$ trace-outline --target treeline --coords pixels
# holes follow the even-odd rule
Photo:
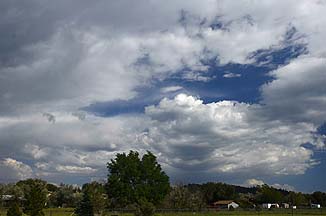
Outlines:
[[[113,159],[107,163],[108,173],[108,178],[106,182],[92,182],[85,184],[81,187],[72,185],[65,184],[55,185],[39,179],[29,179],[20,181],[14,184],[0,184],[0,205],[3,207],[8,207],[7,216],[21,216],[23,211],[26,215],[35,216],[44,216],[42,208],[61,207],[66,207],[75,208],[75,214],[78,216],[93,216],[94,214],[100,214],[105,209],[128,209],[133,211],[136,216],[152,216],[156,208],[165,209],[185,209],[196,211],[209,208],[214,202],[221,200],[232,200],[236,202],[244,209],[260,208],[262,203],[287,203],[294,206],[310,206],[312,203],[326,206],[326,193],[322,192],[316,192],[309,194],[298,192],[277,189],[267,185],[258,186],[250,188],[222,183],[211,182],[202,184],[170,185],[169,178],[161,168],[154,155],[149,151],[141,157],[138,152],[130,151],[129,154],[117,154],[115,159]]]
[[[253,208],[263,203],[288,203],[297,206],[310,206],[311,203],[317,203],[326,206],[326,193],[318,191],[308,194],[277,189],[267,185],[258,186],[250,188],[222,183],[209,182],[203,184],[171,185],[168,195],[164,198],[162,202],[157,205],[158,208],[179,209],[188,209],[199,210],[207,207],[216,201],[221,200],[233,200],[240,204],[240,208]],[[0,184],[0,205],[5,208],[12,200],[17,199],[19,203],[24,204],[32,194],[32,189],[37,184],[36,193],[39,197],[38,200],[44,203],[44,207],[52,208],[59,207],[64,207],[75,208],[82,199],[82,194],[87,193],[94,209],[99,210],[110,208],[122,207],[114,205],[114,198],[108,196],[106,190],[106,183],[93,181],[85,184],[81,187],[74,185],[65,184],[55,185],[39,179],[29,179],[20,181],[15,184]]]
[[[287,203],[294,206],[301,207],[309,207],[313,203],[321,204],[321,206],[326,206],[326,193],[318,191],[308,194],[280,189],[274,188],[266,184],[261,186],[251,187],[246,187],[222,183],[208,182],[210,183],[181,185],[173,186],[162,207],[175,208],[182,208],[199,209],[203,207],[207,207],[220,200],[232,200],[238,203],[242,209],[259,208],[264,203]]]

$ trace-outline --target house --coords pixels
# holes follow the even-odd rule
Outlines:
[[[321,208],[321,205],[320,204],[311,204],[311,208],[319,208],[317,209]]]
[[[8,207],[13,200],[14,202],[14,196],[12,195],[2,195],[0,196],[1,198],[2,204],[3,206]]]
[[[213,205],[214,208],[223,209],[234,209],[239,207],[239,204],[236,203],[232,200],[219,200],[221,201],[214,202]]]
[[[0,201],[3,203],[1,204],[5,207],[8,207],[11,203],[15,201],[19,201],[21,205],[24,200],[24,198],[22,197],[16,197],[13,195],[0,195]]]
[[[263,203],[262,206],[262,208],[269,209],[275,208],[279,208],[279,204],[275,203]]]

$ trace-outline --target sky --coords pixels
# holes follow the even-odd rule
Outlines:
[[[214,181],[247,186],[252,186],[266,183],[275,187],[305,192],[326,191],[326,79],[326,2],[314,0],[261,1],[257,0],[230,1],[216,0],[122,0],[118,1],[110,0],[32,0],[28,1],[1,0],[0,8],[0,182],[12,182],[28,178],[40,178],[56,183],[80,184],[94,180],[104,180],[107,175],[106,163],[118,153],[135,150],[143,154],[147,151],[153,152],[173,183],[198,183]]]

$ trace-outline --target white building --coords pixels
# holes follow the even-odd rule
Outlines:
[[[317,209],[321,208],[321,205],[320,204],[311,204],[311,208],[319,208]]]
[[[262,206],[263,208],[268,209],[275,208],[279,208],[279,204],[275,203],[263,203]]]
[[[213,202],[214,207],[216,207],[220,209],[231,209],[231,208],[235,209],[239,207],[239,204],[238,204],[231,200],[222,200],[218,201],[214,203]]]

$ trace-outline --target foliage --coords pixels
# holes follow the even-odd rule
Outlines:
[[[216,183],[210,182],[202,185],[202,189],[204,196],[205,202],[209,204],[210,204],[218,200],[233,200],[237,198],[237,194],[235,192],[235,188],[233,185],[229,185],[222,183]]]
[[[113,205],[123,207],[129,204],[137,203],[139,204],[140,200],[145,200],[154,204],[155,205],[162,201],[169,191],[169,178],[161,168],[157,161],[155,156],[151,152],[147,152],[140,160],[139,153],[131,150],[127,156],[126,153],[118,154],[114,160],[112,159],[107,165],[109,173],[108,177],[107,192],[109,197],[113,198]]]
[[[51,194],[49,198],[49,206],[52,207],[75,207],[78,202],[80,197],[78,195],[78,189],[72,185],[60,184],[60,186],[53,192]]]
[[[49,183],[46,184],[46,189],[50,192],[55,192],[59,189],[56,185]]]
[[[155,212],[155,207],[152,203],[147,201],[146,199],[141,199],[136,206],[135,215],[136,216],[152,216]]]
[[[84,193],[86,193],[88,194],[95,212],[98,213],[100,213],[106,206],[106,201],[105,186],[99,182],[93,181],[94,182],[84,184],[82,189]]]
[[[191,190],[190,188],[185,186],[186,185],[177,185],[173,187],[172,188],[170,192],[166,198],[164,204],[163,202],[163,207],[165,208],[180,209],[189,209],[195,211],[197,211],[201,209],[207,205],[204,203],[203,196],[200,190],[196,190],[192,191]]]
[[[17,183],[17,185],[19,185],[24,188],[25,193],[24,191],[26,201],[24,207],[24,213],[25,213],[31,216],[44,216],[43,208],[45,207],[46,201],[47,199],[46,194],[47,196],[46,184],[43,183],[45,182],[38,179],[29,179],[22,182]]]
[[[22,215],[22,211],[21,211],[19,206],[18,203],[19,202],[13,202],[7,212],[7,216],[20,216]]]
[[[292,204],[293,205],[298,206],[307,205],[308,203],[308,202],[304,195],[300,192],[298,193],[294,192],[290,192],[288,196],[286,197],[287,201],[288,202]]]
[[[93,207],[89,196],[88,193],[83,193],[83,195],[82,199],[78,204],[75,210],[75,214],[78,216],[93,216],[94,214]]]
[[[258,192],[256,199],[257,203],[266,203],[281,202],[282,200],[282,193],[276,189],[265,184],[265,185],[260,186]]]
[[[317,203],[323,205],[321,206],[326,206],[326,193],[318,191],[317,191],[311,194],[311,202],[313,203]]]

